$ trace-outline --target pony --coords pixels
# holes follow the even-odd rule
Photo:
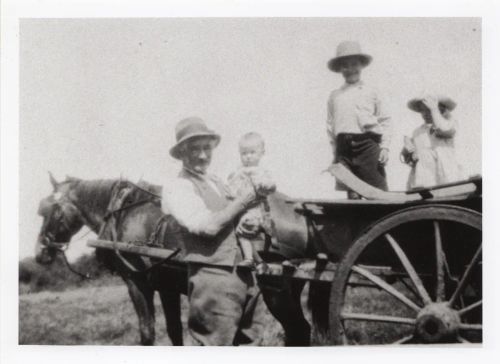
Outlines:
[[[102,239],[133,242],[153,242],[169,249],[180,250],[181,244],[169,230],[175,229],[176,223],[173,217],[161,211],[161,188],[143,181],[137,184],[124,180],[84,180],[68,176],[65,181],[59,182],[49,173],[50,181],[53,187],[53,193],[40,201],[38,213],[44,219],[36,242],[35,257],[40,264],[51,264],[57,252],[68,245],[71,238],[85,225]],[[182,260],[182,254],[176,257],[168,264],[156,265],[147,258],[98,248],[95,255],[107,268],[116,272],[124,281],[138,317],[141,345],[153,345],[155,340],[155,313],[153,301],[155,291],[158,291],[165,316],[168,335],[173,345],[183,345],[181,317],[180,294],[187,294],[187,272]],[[284,328],[286,346],[304,346],[310,344],[311,328],[303,313],[300,298],[305,282],[284,280],[280,277],[260,276],[258,280],[265,303],[270,311]],[[265,261],[272,261],[313,256],[315,249],[310,243],[315,232],[306,222],[305,217],[297,213],[287,201],[287,196],[277,192],[269,197],[269,203],[275,227],[275,238],[261,254]],[[315,328],[320,333],[326,333],[328,322],[327,316],[328,308],[329,283],[311,282],[309,299]]]

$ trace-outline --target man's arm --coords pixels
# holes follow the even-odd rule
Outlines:
[[[182,227],[183,225],[190,233],[212,237],[218,234],[227,224],[232,222],[237,215],[244,210],[255,200],[256,196],[253,189],[245,190],[222,210],[215,212],[209,211],[202,199],[194,192],[192,184],[187,180],[176,179],[164,186],[164,212],[173,215]]]

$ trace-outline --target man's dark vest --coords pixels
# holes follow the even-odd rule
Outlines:
[[[241,260],[241,254],[238,246],[233,224],[230,223],[213,238],[193,234],[189,233],[184,236],[184,244],[186,252],[185,259],[189,262],[197,262],[215,265],[233,266],[237,262]],[[225,189],[221,182],[215,179],[213,181],[219,191],[215,191],[213,187],[203,178],[184,169],[179,174],[179,178],[184,178],[193,183],[195,192],[199,195],[204,202],[208,210],[215,212],[222,210],[227,206],[228,202],[226,197]]]

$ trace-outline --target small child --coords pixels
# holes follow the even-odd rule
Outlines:
[[[328,100],[327,130],[333,150],[336,163],[341,163],[360,179],[382,190],[388,190],[384,165],[388,162],[391,127],[390,117],[385,112],[377,90],[361,82],[361,70],[370,64],[372,57],[362,52],[359,43],[351,41],[346,41],[338,44],[336,57],[327,62],[329,69],[334,72],[341,73],[345,80],[345,84],[339,89],[333,91]],[[353,191],[348,190],[348,197],[352,199],[361,198]],[[337,190],[347,190],[346,186],[337,182]]]
[[[460,166],[455,153],[455,137],[458,125],[450,112],[456,107],[456,103],[447,96],[427,96],[413,99],[408,102],[408,106],[411,110],[421,113],[425,123],[414,130],[412,137],[405,137],[404,144],[401,154],[403,161],[412,167],[407,184],[407,188],[427,187],[457,181],[463,178]]]
[[[258,264],[263,262],[254,248],[254,241],[258,239],[262,231],[270,235],[272,234],[269,206],[265,197],[276,190],[275,184],[272,180],[269,172],[259,167],[259,163],[265,152],[263,137],[257,133],[251,132],[242,136],[239,142],[239,149],[242,166],[228,177],[228,185],[230,193],[233,197],[237,196],[244,187],[249,185],[255,188],[258,195],[262,197],[262,201],[257,205],[250,208],[241,216],[236,231],[237,236],[242,252],[243,260],[239,265],[253,267]]]

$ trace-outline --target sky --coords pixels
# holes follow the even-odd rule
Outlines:
[[[362,79],[380,90],[393,121],[393,135],[387,172],[390,190],[404,190],[409,170],[398,160],[404,136],[422,123],[420,116],[405,107],[408,100],[425,92],[447,94],[459,104],[453,114],[461,126],[456,142],[459,159],[467,175],[481,174],[481,21],[477,18],[154,18],[130,19],[20,19],[20,219],[20,258],[32,255],[41,220],[36,214],[39,200],[51,193],[48,170],[60,180],[67,175],[88,179],[125,177],[135,181],[140,178],[159,184],[177,174],[181,164],[169,156],[168,150],[175,142],[174,128],[178,121],[189,116],[200,116],[223,137],[213,157],[211,171],[224,178],[239,165],[237,140],[245,132],[256,131],[262,134],[266,142],[265,166],[271,171],[280,190],[293,197],[329,198],[345,196],[335,191],[332,177],[320,173],[331,163],[332,153],[326,134],[326,103],[329,93],[343,84],[342,76],[328,70],[325,63],[334,56],[337,44],[344,40],[359,40],[364,52],[373,56],[373,63],[363,70]],[[69,254],[73,258],[85,251],[86,228],[74,238]]]

